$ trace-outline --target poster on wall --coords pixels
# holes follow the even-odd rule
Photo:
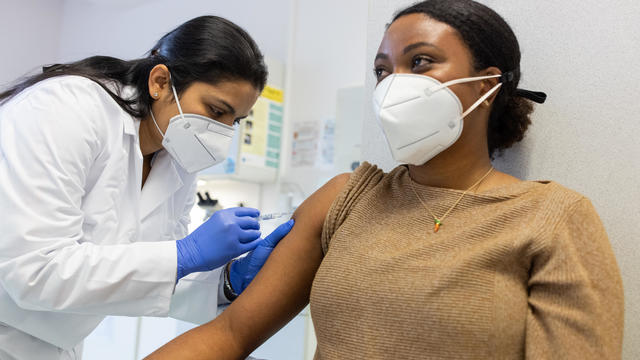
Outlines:
[[[334,164],[334,148],[335,118],[327,118],[322,121],[310,121],[294,123],[292,146],[292,167],[311,167],[323,169],[332,169]]]
[[[317,158],[319,142],[319,132],[318,123],[311,121],[307,122],[298,122],[294,123],[292,149],[291,166],[294,167],[314,166]]]
[[[282,130],[283,122],[283,91],[274,87],[266,86],[263,92],[259,98],[248,116],[241,126],[240,143],[240,163],[244,165],[249,165],[259,167],[267,167],[276,169],[279,167]]]
[[[335,149],[334,151],[335,135],[335,118],[326,118],[323,123],[322,135],[320,139],[319,149],[317,163],[318,166],[324,169],[332,169],[334,165],[334,157]]]

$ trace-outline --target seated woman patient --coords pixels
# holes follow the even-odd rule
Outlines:
[[[553,359],[557,358],[620,359],[623,328],[623,294],[620,273],[603,226],[589,199],[554,182],[521,180],[492,168],[491,157],[522,139],[529,124],[533,101],[542,103],[546,95],[517,88],[520,78],[520,54],[518,42],[507,22],[488,7],[470,0],[432,0],[418,3],[398,13],[385,31],[374,65],[378,83],[374,95],[375,111],[395,159],[404,164],[387,173],[366,162],[351,174],[338,175],[306,200],[295,213],[296,226],[281,242],[254,281],[218,319],[183,334],[151,355],[150,359],[242,359],[296,315],[310,301],[317,341],[316,359],[504,359]]]

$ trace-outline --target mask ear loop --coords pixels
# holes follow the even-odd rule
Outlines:
[[[171,84],[173,94],[176,101],[179,112],[182,118],[184,118],[183,112],[181,108],[180,101],[179,103],[177,92],[173,83],[171,80],[171,74],[169,74],[169,76]]]
[[[494,78],[499,78],[503,76],[501,75],[490,75],[486,76],[466,78],[457,79],[446,82],[431,89],[432,93],[446,87],[453,85],[471,82],[479,81]]]
[[[178,99],[177,92],[171,80],[171,75],[169,72],[169,76],[173,94],[176,101],[179,112],[182,118],[184,118],[184,116]],[[156,120],[152,110],[150,108],[150,114],[151,116],[155,126],[160,134],[163,138],[163,140],[165,136],[164,134],[159,127]]]
[[[481,97],[471,106],[464,112],[461,116],[463,119],[483,102],[486,100],[495,92],[502,86],[502,83],[499,83],[496,85],[490,90]]]
[[[150,114],[152,118],[154,124],[161,136],[164,140],[164,136],[165,137],[163,133],[160,129],[157,123],[154,115],[152,110],[150,108]]]
[[[433,93],[444,88],[447,88],[452,85],[484,80],[494,78],[501,78],[503,75],[490,75],[486,76],[468,78],[464,78],[452,80],[436,86],[427,90],[431,93]],[[481,97],[462,114],[461,117],[463,119],[483,102],[487,99],[494,93],[503,85],[501,81]]]

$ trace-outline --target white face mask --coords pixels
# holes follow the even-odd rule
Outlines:
[[[497,84],[464,112],[460,99],[447,87],[456,84],[501,77],[500,75],[458,79],[444,83],[428,76],[412,74],[391,74],[377,85],[373,96],[374,110],[377,119],[383,131],[394,158],[398,162],[416,165],[422,165],[455,143],[462,132],[464,118],[501,87],[502,83]]]
[[[226,158],[236,129],[210,118],[195,114],[183,114],[175,88],[172,84],[172,89],[180,114],[171,118],[165,134],[160,130],[152,111],[151,116],[157,129],[163,137],[162,145],[177,163],[189,173],[194,173],[222,162]]]

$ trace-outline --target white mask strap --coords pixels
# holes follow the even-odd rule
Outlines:
[[[471,82],[484,80],[494,78],[499,78],[503,76],[501,75],[490,75],[488,76],[474,77],[457,79],[446,82],[442,84],[429,89],[432,93],[437,91],[443,88],[458,84]]]
[[[478,106],[487,99],[496,91],[502,86],[502,83],[499,83],[481,97],[463,113],[461,117],[463,119],[470,113]]]
[[[499,78],[503,75],[490,75],[488,76],[474,77],[457,79],[446,82],[442,84],[429,89],[429,92],[433,93],[446,87],[453,85],[471,82],[484,80],[494,78]],[[502,81],[496,85],[490,90],[481,97],[462,114],[461,118],[463,119],[483,102],[487,99],[502,86]]]
[[[174,97],[176,101],[179,112],[182,118],[183,117],[184,117],[181,107],[180,102],[179,103],[177,92],[173,84],[171,84]]]
[[[174,97],[176,101],[179,112],[182,118],[184,118],[184,116],[178,99],[177,92],[173,84],[171,84]],[[153,113],[151,109],[150,110],[150,114],[154,123],[155,126],[163,138],[164,138],[164,134],[160,129],[155,118]],[[169,73],[170,80],[171,82],[171,76]]]
[[[152,110],[150,108],[150,114],[151,116],[155,126],[162,137],[164,138],[164,134],[163,133],[160,129],[157,123]]]

